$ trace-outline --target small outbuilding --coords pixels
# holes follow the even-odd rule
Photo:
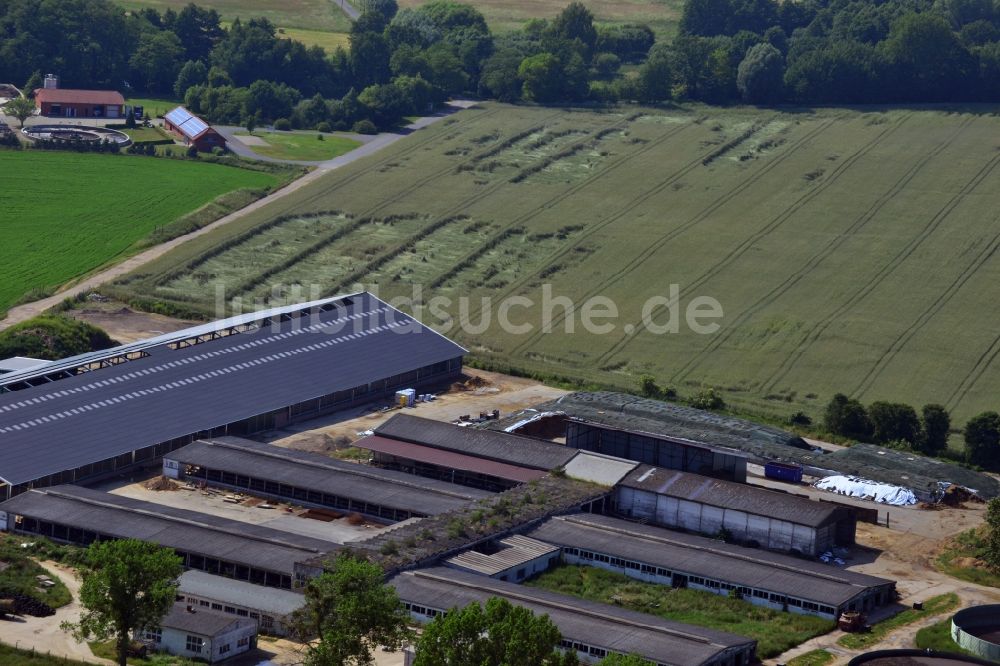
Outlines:
[[[251,619],[230,616],[201,610],[189,604],[175,603],[158,628],[141,631],[139,638],[153,644],[154,648],[176,656],[203,660],[209,663],[216,663],[256,648],[257,636],[257,622]]]
[[[215,148],[226,149],[226,140],[222,135],[203,120],[192,113],[182,106],[178,106],[164,116],[164,127],[181,138],[186,146],[194,146],[198,151],[208,152]]]
[[[196,570],[188,570],[179,578],[178,600],[200,610],[255,620],[260,632],[275,636],[285,636],[291,631],[292,615],[306,604],[303,594],[291,591],[265,587]]]
[[[498,548],[491,552],[482,552],[475,550],[470,550],[445,560],[445,566],[486,576],[503,581],[521,582],[549,569],[559,560],[560,548],[543,542],[520,535],[513,535],[499,541]]]
[[[121,93],[109,90],[87,90],[75,89],[43,88],[35,91],[35,103],[40,115],[71,118],[123,118],[125,101]]]

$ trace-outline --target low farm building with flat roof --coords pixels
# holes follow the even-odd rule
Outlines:
[[[57,541],[86,545],[98,540],[135,538],[173,549],[182,559],[185,567],[261,585],[289,589],[293,587],[296,562],[333,553],[340,548],[339,544],[248,523],[111,494],[76,486],[57,486],[30,490],[0,504],[0,517],[4,529],[17,533],[43,536]]]
[[[491,597],[500,597],[540,615],[547,614],[562,634],[561,649],[575,651],[582,661],[592,664],[610,654],[636,654],[660,666],[745,666],[755,661],[756,642],[749,638],[715,630],[678,623],[658,617],[564,595],[446,568],[432,568],[401,573],[389,580],[414,620],[425,622],[452,609],[474,603],[485,604]]]
[[[165,475],[172,478],[191,480],[242,490],[260,496],[316,507],[358,513],[394,522],[459,509],[478,499],[490,496],[489,492],[445,482],[417,477],[401,472],[336,460],[326,455],[293,450],[235,437],[224,437],[197,441],[164,456],[163,469]]]
[[[485,429],[466,427],[404,414],[397,414],[375,429],[375,435],[358,441],[354,445],[374,451],[374,463],[384,467],[481,488],[499,491],[542,477],[550,470],[562,467],[576,455],[577,451],[557,444]]]
[[[465,349],[366,292],[362,292],[236,316],[146,340],[0,375],[0,500],[36,487],[92,480],[142,466],[158,465],[161,456],[199,439],[246,434],[271,429],[384,398],[405,387],[434,387],[449,383],[460,375]]]
[[[175,603],[157,628],[147,628],[136,636],[153,644],[154,648],[176,656],[200,660],[212,664],[255,649],[257,644],[257,622],[251,619],[229,616],[204,610],[189,604]]]
[[[638,580],[729,595],[735,590],[742,598],[754,604],[788,612],[813,615],[833,620],[846,610],[868,611],[892,602],[895,597],[895,581],[850,571],[810,560],[724,543],[716,539],[639,524],[612,517],[594,514],[574,514],[552,518],[525,534],[532,539],[561,547],[561,559],[568,564],[594,566],[617,572]]]
[[[731,482],[669,469],[640,465],[622,480],[615,489],[614,506],[617,512],[629,518],[648,521],[659,525],[712,535],[725,531],[740,543],[755,543],[765,549],[787,552],[794,551],[811,556],[817,556],[837,545],[849,545],[855,542],[856,520],[852,512],[846,507],[755,486]]]
[[[288,590],[282,590],[224,577],[197,570],[188,570],[181,575],[177,592],[178,600],[202,610],[250,619],[256,622],[261,633],[278,636],[288,635],[291,631],[292,615],[306,604],[304,594]]]
[[[121,93],[109,90],[93,90],[50,88],[44,88],[35,90],[35,103],[40,115],[70,118],[123,118],[125,101]]]

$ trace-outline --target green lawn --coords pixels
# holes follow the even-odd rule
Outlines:
[[[961,533],[955,537],[935,561],[935,566],[941,571],[956,578],[981,585],[996,587],[1000,587],[1000,572],[992,571],[982,564],[982,559],[986,549],[985,533],[988,528],[984,526]],[[972,562],[979,563],[973,566]]]
[[[700,591],[673,588],[661,585],[636,581],[625,576],[594,567],[574,566],[560,566],[527,583],[528,585],[604,603],[618,603],[625,608],[656,615],[679,622],[726,631],[756,639],[758,643],[757,655],[762,659],[771,658],[811,638],[833,630],[834,622],[816,617],[786,613],[757,606],[745,601]]]
[[[915,647],[922,649],[929,649],[934,651],[973,655],[959,646],[951,637],[952,622],[950,617],[946,619],[927,627],[920,629],[915,636]]]
[[[144,658],[129,657],[126,662],[131,666],[201,666],[206,662],[171,655],[164,653],[153,653]],[[88,644],[94,656],[116,661],[116,649],[113,641],[99,642],[94,641]]]
[[[265,17],[279,28],[295,28],[343,33],[349,32],[350,22],[344,13],[330,0],[200,0],[197,4],[203,7],[217,9],[226,25],[238,17],[244,20],[254,17]],[[168,8],[179,12],[190,0],[117,0],[119,4],[129,9],[154,8],[162,12]]]
[[[0,312],[19,300],[27,292],[55,287],[124,256],[143,238],[222,195],[241,188],[267,189],[279,182],[274,174],[194,161],[157,159],[139,157],[26,150],[0,152],[0,208],[4,213],[0,218],[0,259],[4,278],[0,283]]]
[[[151,118],[156,118],[161,116],[168,112],[177,106],[183,104],[183,101],[170,98],[131,98],[126,101],[126,105],[131,106],[144,106],[143,112]]]
[[[908,609],[894,616],[873,625],[870,632],[846,634],[837,640],[838,644],[846,648],[859,650],[868,648],[882,641],[888,634],[897,629],[929,617],[950,611],[959,605],[959,598],[954,592],[930,598],[923,603],[923,610]]]
[[[133,129],[128,129],[124,125],[109,125],[109,129],[115,129],[123,132],[129,135],[133,142],[137,143],[162,141],[171,139],[164,131],[157,127],[144,127],[140,125]]]
[[[788,666],[823,666],[834,660],[834,655],[823,649],[817,649],[805,653],[788,661]]]
[[[309,161],[328,160],[348,152],[362,145],[360,141],[333,134],[320,135],[316,132],[277,132],[255,131],[253,135],[267,142],[268,146],[250,145],[250,149],[259,154],[278,159]],[[323,140],[319,140],[317,136],[323,136]],[[236,134],[246,135],[245,131]]]

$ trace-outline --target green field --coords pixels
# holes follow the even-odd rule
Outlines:
[[[200,238],[130,279],[129,293],[193,304],[209,314],[219,281],[235,296],[271,304],[310,293],[329,294],[375,284],[382,295],[410,294],[411,284],[422,284],[425,299],[440,295],[454,299],[448,311],[457,317],[460,297],[470,298],[466,320],[481,322],[481,297],[493,298],[485,333],[457,326],[445,330],[485,362],[526,371],[632,388],[644,372],[688,396],[705,386],[720,387],[727,402],[742,410],[786,416],[799,409],[817,417],[833,393],[949,406],[957,425],[979,410],[994,409],[1000,386],[1000,311],[987,305],[1000,273],[1000,149],[1000,120],[987,111],[717,109],[698,107],[666,110],[574,111],[486,104],[447,119],[311,184],[216,234]],[[584,331],[578,312],[566,322],[557,308],[550,335],[541,330],[543,284],[580,306],[593,296],[608,296],[619,310],[610,334]],[[654,335],[643,324],[642,310],[652,297],[667,298],[672,284],[679,285],[680,331]],[[699,296],[716,298],[724,311],[715,334],[697,334],[684,323],[684,310]],[[499,302],[508,296],[529,296],[536,307],[511,309],[511,322],[533,324],[530,334],[506,333],[497,322]],[[669,308],[654,308],[651,321],[665,325]],[[264,229],[272,249],[254,250]]]
[[[651,614],[687,624],[711,628],[749,637],[758,640],[757,656],[762,659],[772,658],[815,636],[825,634],[834,628],[834,622],[816,617],[782,612],[753,605],[749,602],[707,592],[685,589],[677,589],[662,585],[637,581],[620,574],[593,567],[566,565],[552,570],[527,583],[528,585],[604,603],[614,603],[628,609]]]
[[[296,28],[329,32],[347,33],[350,29],[350,21],[343,12],[330,0],[201,0],[195,4],[203,7],[216,9],[224,22],[229,23],[238,17],[245,20],[254,17],[264,17],[280,28]],[[129,9],[154,8],[161,12],[167,9],[179,11],[191,0],[118,0],[118,4]]]
[[[585,4],[599,23],[615,24],[628,23],[647,24],[661,38],[673,36],[681,14],[682,4],[679,0],[588,0]],[[474,6],[482,12],[492,30],[500,33],[520,29],[531,19],[552,19],[569,4],[571,0],[468,0],[467,4]],[[399,7],[415,7],[425,4],[428,0],[399,0]]]
[[[358,141],[347,137],[330,134],[323,135],[323,140],[318,140],[319,132],[277,132],[257,131],[252,135],[264,141],[269,145],[248,145],[253,152],[278,159],[308,161],[319,161],[332,159],[363,145]],[[237,132],[238,135],[246,135],[246,132]]]
[[[129,98],[125,103],[130,106],[142,106],[144,114],[152,118],[160,117],[182,103],[182,101],[163,98]]]
[[[0,236],[4,240],[0,255],[4,278],[0,285],[0,312],[16,302],[28,291],[53,288],[127,254],[137,242],[169,223],[227,193],[242,188],[265,189],[277,184],[277,176],[233,167],[190,161],[44,151],[0,151],[0,171],[5,175],[0,182]]]

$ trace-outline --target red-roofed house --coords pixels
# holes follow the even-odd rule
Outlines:
[[[123,118],[125,101],[122,95],[116,91],[63,89],[55,88],[43,88],[35,91],[35,102],[42,116],[101,118]]]
[[[188,146],[195,146],[198,151],[208,152],[217,147],[226,148],[226,139],[204,121],[183,107],[178,106],[164,116],[164,127],[180,136]]]

